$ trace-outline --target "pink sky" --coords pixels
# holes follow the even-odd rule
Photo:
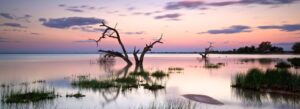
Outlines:
[[[164,44],[156,46],[152,51],[200,51],[209,44],[207,42],[213,42],[215,50],[226,50],[248,45],[256,45],[263,41],[270,41],[274,44],[289,50],[292,43],[300,41],[300,9],[300,2],[297,0],[192,0],[100,0],[53,0],[49,1],[31,0],[0,0],[0,53],[62,53],[85,52],[96,52],[98,48],[95,43],[87,40],[91,38],[96,39],[100,36],[101,32],[97,22],[103,19],[110,25],[113,26],[118,23],[117,27],[125,44],[129,51],[135,46],[140,48],[157,38],[163,33],[163,40]],[[101,48],[112,49],[119,49],[118,45],[114,40],[106,39],[100,45]]]

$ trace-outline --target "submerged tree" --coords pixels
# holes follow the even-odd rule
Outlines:
[[[202,57],[202,58],[206,59],[208,55],[208,54],[213,46],[212,45],[211,41],[209,44],[209,47],[205,48],[205,51],[203,53],[199,53]]]
[[[96,39],[97,47],[99,43],[103,38],[104,38],[108,37],[113,38],[117,40],[122,49],[123,53],[117,51],[109,50],[104,50],[100,49],[97,51],[102,52],[107,54],[105,55],[116,57],[122,58],[126,63],[127,61],[127,64],[132,65],[132,63],[129,58],[128,55],[128,54],[122,41],[120,36],[119,32],[115,29],[117,25],[113,28],[107,25],[103,22],[102,23],[100,26],[100,27],[104,27],[107,28],[103,31],[102,36],[101,35],[97,41]]]
[[[135,48],[134,49],[133,53],[136,65],[136,71],[139,66],[142,70],[143,68],[143,63],[144,57],[147,52],[151,51],[152,47],[153,48],[155,44],[160,43],[164,43],[160,40],[162,40],[162,36],[164,35],[161,35],[161,37],[155,41],[154,42],[150,42],[149,45],[147,43],[146,45],[143,49],[143,50],[140,55],[140,56],[139,58],[137,54],[138,54],[140,50]]]
[[[109,26],[104,23],[106,22],[101,22],[103,23],[99,26],[101,27],[105,27],[105,29],[102,33],[98,40],[95,40],[98,47],[99,42],[103,39],[107,37],[116,39],[121,47],[122,51],[123,52],[120,52],[112,50],[106,50],[100,49],[97,51],[104,53],[106,53],[106,56],[118,57],[124,60],[128,65],[132,65],[132,63],[128,56],[128,53],[122,41],[119,33],[117,29],[116,28],[117,25],[116,24],[114,28]],[[141,53],[140,57],[139,58],[137,54],[138,54],[140,50],[137,50],[135,47],[133,52],[135,61],[136,62],[136,66],[142,66],[143,64],[144,57],[147,52],[151,50],[156,43],[162,43],[162,34],[161,37],[157,40],[149,44],[150,45],[146,44],[146,45]]]

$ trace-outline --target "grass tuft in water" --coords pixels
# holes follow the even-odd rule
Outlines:
[[[207,64],[203,67],[208,68],[220,68],[220,65],[218,64],[214,64],[211,63]]]
[[[235,76],[232,87],[240,88],[244,89],[248,89],[266,92],[283,93],[300,93],[300,75],[293,73],[286,69],[269,69],[266,71],[265,72],[261,70],[254,68],[255,69],[251,69],[245,74],[239,74]]]
[[[122,91],[124,91],[139,88],[139,86],[144,86],[144,88],[149,90],[153,91],[165,88],[164,86],[154,83],[150,84],[146,84],[142,83],[145,81],[149,81],[153,78],[150,77],[154,77],[156,79],[161,79],[164,77],[168,76],[168,74],[166,74],[162,71],[156,71],[150,75],[150,73],[146,72],[133,72],[129,73],[129,76],[120,78],[112,78],[105,80],[90,79],[88,78],[77,77],[78,79],[72,81],[71,84],[72,86],[81,88],[88,89],[98,90],[105,89],[118,88],[122,87]],[[140,77],[145,77],[143,78],[138,78]]]
[[[288,68],[293,67],[288,63],[284,62],[280,62],[276,64],[275,67],[278,68]]]
[[[86,79],[80,79],[77,81],[72,81],[71,85],[74,86],[82,88],[86,88],[97,89],[107,89],[109,88],[116,87],[115,83],[111,81],[105,80],[106,81],[101,81],[94,79],[90,80]]]
[[[118,78],[114,80],[112,81],[114,81],[121,84],[135,84],[139,81],[135,78],[133,77],[126,77],[122,78]]]
[[[168,69],[168,73],[182,73],[184,69],[185,68],[179,67],[169,67]]]
[[[143,71],[139,72],[132,72],[128,75],[136,77],[139,76],[144,77],[148,77],[149,76],[149,72]]]
[[[32,82],[33,84],[38,83],[46,83],[46,80],[37,80]]]
[[[46,90],[42,89],[44,90],[35,90],[28,92],[16,91],[12,90],[8,95],[4,96],[4,99],[2,99],[2,102],[7,103],[23,103],[36,102],[44,100],[54,99],[55,98],[59,96],[57,95],[56,95],[54,90],[50,91]]]
[[[146,106],[141,106],[136,109],[197,109],[198,107],[198,105],[196,103],[189,101],[178,99],[179,100],[175,99],[177,100],[170,100],[163,103],[154,103],[154,102]]]
[[[162,71],[156,71],[152,73],[151,76],[159,79],[163,78],[169,75],[167,74]]]
[[[295,67],[298,68],[300,68],[300,58],[291,58],[287,60]]]
[[[77,94],[67,94],[66,97],[73,97],[78,98],[85,97],[85,95],[84,95],[79,92],[75,93]]]
[[[149,90],[154,91],[159,90],[165,88],[164,86],[154,83],[152,84],[145,83],[147,84],[143,84],[144,88]]]
[[[178,71],[179,70],[180,71],[185,69],[181,67],[169,67],[168,70],[177,70]]]

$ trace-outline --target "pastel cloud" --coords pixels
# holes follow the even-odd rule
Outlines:
[[[171,14],[167,14],[154,17],[156,18],[154,19],[176,19],[181,16],[181,14],[175,13]]]
[[[4,26],[16,28],[27,28],[27,27],[22,25],[18,23],[2,23],[4,24],[0,24],[0,26]]]
[[[206,6],[221,6],[238,5],[248,5],[252,4],[267,5],[271,5],[288,4],[294,3],[300,0],[240,0],[238,1],[228,1],[218,2],[208,3],[200,1],[184,1],[172,2],[168,2],[165,7],[165,9],[169,10],[184,9],[196,9],[200,8],[200,9]]]
[[[85,5],[77,6],[68,6],[65,4],[60,4],[57,6],[65,9],[65,10],[73,12],[84,12],[88,10],[93,10],[97,9],[96,7],[92,6]],[[103,9],[103,7],[99,7],[101,8],[98,8],[99,9]]]
[[[74,8],[68,8],[64,10],[75,12],[85,12],[83,10]]]
[[[166,7],[164,8],[170,10],[185,8],[191,9],[198,8],[200,6],[205,5],[205,3],[201,1],[181,1],[177,2],[171,2],[167,3]]]
[[[249,26],[239,25],[234,25],[228,28],[220,29],[207,30],[209,31],[198,33],[199,34],[207,33],[210,34],[233,34],[245,32],[251,32],[250,28]]]
[[[19,20],[23,21],[30,22],[29,20],[32,16],[28,14],[26,14],[22,16],[18,16],[8,13],[0,13],[0,16],[7,19],[21,21]]]
[[[0,13],[0,16],[7,19],[14,19],[13,15],[12,15],[8,13]]]
[[[283,25],[274,25],[260,26],[257,28],[264,29],[278,29],[282,31],[292,32],[293,31],[299,31],[300,29],[300,24],[287,24]]]
[[[64,18],[52,18],[48,19],[48,20],[44,18],[40,18],[39,21],[41,21],[44,26],[52,28],[57,28],[62,29],[69,28],[73,26],[78,26],[93,25],[101,23],[101,22],[105,20],[97,18],[91,17],[66,17]]]

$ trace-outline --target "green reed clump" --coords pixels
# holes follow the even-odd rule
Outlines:
[[[293,67],[288,63],[284,62],[280,62],[276,64],[275,67],[278,68],[288,68]]]
[[[220,65],[218,64],[214,64],[211,63],[207,64],[203,67],[208,68],[220,68]]]
[[[143,88],[153,91],[159,90],[165,88],[164,86],[160,85],[155,83],[151,84],[146,83],[146,84],[141,85],[145,87]]]
[[[24,91],[18,91],[12,90],[6,95],[4,95],[4,99],[3,97],[2,102],[7,103],[23,103],[36,102],[44,100],[54,99],[55,98],[59,96],[56,93],[55,95],[55,91],[54,89],[50,91],[45,89],[39,89],[37,90],[28,91],[22,92]]]
[[[149,76],[149,72],[143,71],[139,72],[132,72],[128,75],[132,76],[137,77],[135,76],[148,77]]]
[[[148,84],[147,82],[146,84],[143,82],[148,81],[152,81],[150,80],[154,78],[156,80],[161,79],[166,76],[168,76],[168,74],[166,74],[162,71],[156,71],[151,74],[151,76],[150,77],[150,73],[146,72],[142,71],[144,72],[133,72],[129,73],[129,75],[124,77],[112,78],[104,80],[100,80],[87,78],[77,77],[77,79],[74,79],[71,83],[72,86],[80,88],[97,90],[115,88],[122,88],[122,91],[124,91],[138,88],[141,86],[143,86],[145,90],[146,89],[153,91],[160,89],[165,88],[164,86],[154,83]],[[143,78],[138,78],[140,77],[145,77]]]
[[[159,70],[160,71],[156,71],[151,74],[151,76],[159,79],[163,78],[169,75],[165,73],[164,72]]]
[[[168,70],[179,70],[180,71],[185,69],[181,67],[180,67],[169,67]]]
[[[73,97],[78,98],[85,97],[85,95],[84,95],[79,92],[78,92],[74,94],[67,94],[66,97]]]
[[[168,71],[169,74],[174,73],[182,73],[184,69],[185,68],[179,67],[170,67],[169,66]]]
[[[300,58],[291,58],[287,60],[295,67],[298,68],[300,68]]]
[[[293,73],[286,69],[269,69],[265,71],[265,72],[255,68],[254,69],[250,69],[246,74],[237,74],[234,79],[234,83],[233,83],[232,87],[243,88],[247,89],[260,90],[268,90],[266,89],[275,90],[279,90],[293,92],[300,92],[300,76],[297,74]]]
[[[141,106],[136,109],[197,109],[198,105],[194,102],[189,101],[185,100],[178,99],[180,100],[175,100],[169,101],[162,103],[154,103],[154,102],[146,106]]]
[[[71,85],[74,86],[81,88],[85,88],[98,89],[106,89],[114,87],[116,87],[116,85],[113,81],[105,80],[106,81],[101,81],[94,79],[91,80],[87,79],[80,79],[77,81],[72,81]]]
[[[125,84],[137,84],[138,80],[136,78],[132,77],[126,77],[122,78],[117,78],[112,81],[114,81],[118,83]]]

